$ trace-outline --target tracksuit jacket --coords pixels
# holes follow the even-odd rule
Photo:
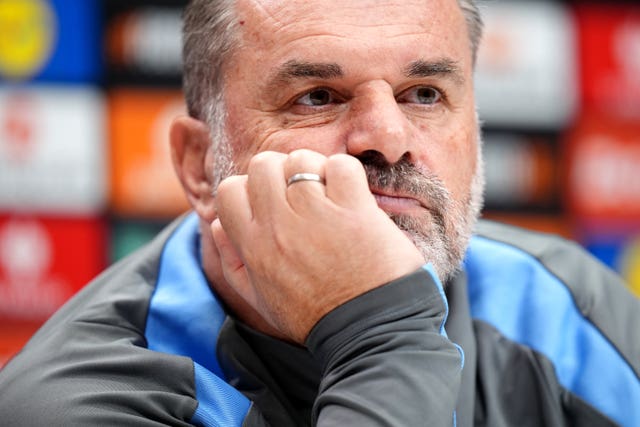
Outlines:
[[[0,425],[13,426],[291,426],[614,426],[640,426],[640,303],[625,288],[620,279],[577,246],[562,239],[482,221],[472,239],[461,272],[443,288],[430,265],[358,297],[333,310],[314,327],[303,347],[280,341],[254,331],[226,313],[224,305],[212,291],[201,269],[197,216],[191,214],[177,220],[146,247],[108,269],[59,310],[0,373]]]

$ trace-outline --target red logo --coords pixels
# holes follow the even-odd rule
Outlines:
[[[9,96],[5,99],[5,103],[0,111],[0,135],[3,135],[0,139],[4,153],[11,161],[23,162],[29,158],[33,151],[36,140],[37,125],[36,120],[39,116],[36,103],[25,93],[17,93]]]
[[[104,229],[101,221],[94,219],[48,219],[25,217],[0,218],[0,318],[8,318],[28,320],[44,320],[52,314],[69,298],[105,267],[105,252]]]

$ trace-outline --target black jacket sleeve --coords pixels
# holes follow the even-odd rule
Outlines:
[[[330,312],[314,327],[307,340],[308,349],[320,360],[323,367],[323,377],[313,412],[314,424],[320,426],[453,426],[454,412],[461,379],[462,351],[447,338],[443,327],[447,312],[447,304],[441,287],[427,270],[421,269],[416,272],[362,295]]]

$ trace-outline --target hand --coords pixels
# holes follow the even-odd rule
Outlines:
[[[225,279],[266,321],[294,342],[303,343],[313,326],[329,311],[363,293],[416,270],[424,263],[421,254],[409,239],[378,206],[369,189],[364,169],[356,158],[342,154],[327,157],[309,150],[299,150],[286,154],[271,152],[258,153],[250,162],[247,175],[229,177],[220,184],[217,193],[218,219],[212,223],[211,230],[221,257]],[[301,172],[315,173],[325,177],[325,184],[307,181],[286,186],[288,177]]]

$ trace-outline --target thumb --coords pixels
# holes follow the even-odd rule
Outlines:
[[[366,206],[377,206],[374,198],[369,188],[366,174],[362,165],[359,160],[352,156],[344,154],[337,154],[329,157],[325,165],[326,196],[336,204],[343,207],[351,209],[357,209]]]
[[[257,304],[258,299],[254,288],[251,286],[246,268],[243,261],[223,227],[219,219],[215,219],[211,225],[211,232],[216,246],[219,253],[224,276],[228,284],[236,292],[256,310]]]

